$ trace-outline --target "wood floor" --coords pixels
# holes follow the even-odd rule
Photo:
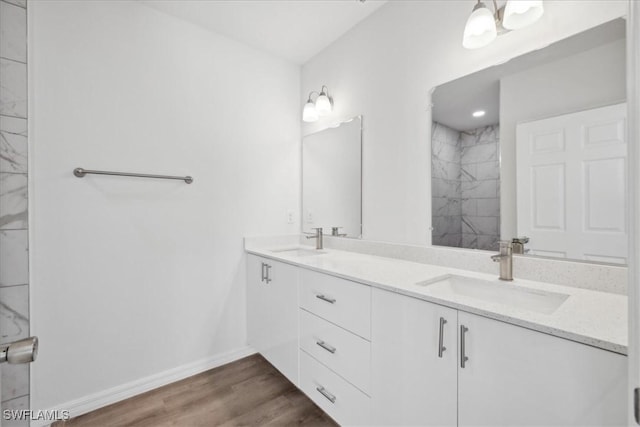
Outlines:
[[[265,360],[262,356],[253,355],[229,364],[168,385],[67,421],[55,423],[55,427],[80,426],[104,427],[113,426],[173,426],[177,427],[198,426],[287,426],[291,425],[310,426],[337,426],[334,422],[309,399]]]

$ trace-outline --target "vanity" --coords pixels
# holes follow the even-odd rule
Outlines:
[[[626,20],[619,18],[540,49],[435,87],[425,105],[430,105],[431,192],[431,218],[423,220],[428,239],[413,236],[423,247],[358,240],[375,234],[362,223],[363,204],[376,188],[362,180],[384,165],[362,159],[367,147],[363,116],[357,116],[302,138],[302,236],[245,239],[247,263],[248,343],[337,422],[344,425],[517,426],[599,426],[627,425],[627,314],[626,275],[628,231],[625,48]],[[331,233],[322,249],[320,232]],[[318,250],[308,244],[314,230]]]
[[[495,275],[335,249],[315,250],[292,237],[288,242],[246,239],[247,262],[248,342],[340,425],[436,425],[440,426],[507,425],[626,425],[626,344],[626,296],[518,279],[511,283],[500,282]]]

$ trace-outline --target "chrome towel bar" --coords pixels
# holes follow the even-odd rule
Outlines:
[[[88,174],[108,175],[117,176],[139,177],[146,178],[164,179],[181,180],[190,185],[194,180],[191,176],[172,176],[166,175],[144,174],[135,173],[119,172],[109,171],[89,170],[81,168],[74,168],[73,173],[76,177],[81,178]]]

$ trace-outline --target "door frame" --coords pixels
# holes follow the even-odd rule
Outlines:
[[[629,0],[629,8],[627,18],[627,83],[628,125],[629,193],[629,252],[628,275],[629,327],[629,384],[628,403],[629,425],[637,425],[634,414],[634,390],[640,385],[640,242],[640,173],[638,166],[640,162],[640,149],[637,145],[640,141],[640,84],[638,80],[640,73],[640,0]]]

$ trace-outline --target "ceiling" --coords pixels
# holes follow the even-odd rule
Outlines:
[[[513,74],[573,55],[624,38],[626,26],[624,19],[620,18],[596,27],[550,45],[545,48],[523,55],[503,64],[488,68],[437,87],[433,94],[432,100],[433,106],[433,120],[459,131],[467,131],[499,123],[499,109],[500,79],[505,76]],[[486,110],[486,116],[479,118],[472,117],[472,113],[478,110]]]
[[[144,4],[212,31],[298,64],[303,64],[321,51],[376,10],[385,4],[387,0],[370,0],[366,1],[354,0],[141,0]]]

